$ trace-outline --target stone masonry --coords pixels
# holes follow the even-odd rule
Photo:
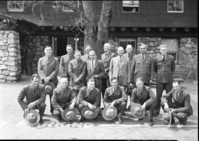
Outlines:
[[[0,81],[7,82],[11,82],[16,81],[21,79],[21,57],[20,52],[19,37],[19,33],[18,33],[14,31],[0,31]]]

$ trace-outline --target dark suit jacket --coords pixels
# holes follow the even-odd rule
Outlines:
[[[29,63],[33,63],[35,55],[36,54],[32,51],[28,51],[27,54],[26,62]]]
[[[162,96],[161,101],[162,106],[169,98],[173,98],[175,106],[177,107],[177,112],[185,112],[189,114],[190,115],[188,116],[193,115],[193,111],[192,107],[190,103],[191,99],[190,100],[190,95],[183,91],[185,90],[181,89],[179,96],[177,96],[177,91],[173,89],[170,92],[165,95]]]
[[[132,92],[131,98],[131,102],[139,103],[139,104],[143,105],[145,102],[147,107],[148,106],[149,106],[155,102],[156,102],[156,97],[154,93],[153,92],[150,87],[144,86],[143,91],[141,92],[137,89],[139,88],[134,88]]]
[[[124,93],[124,88],[120,86],[118,86],[115,91],[114,91],[113,87],[108,87],[105,92],[103,100],[104,103],[110,103],[114,101],[115,99],[116,104],[123,102],[126,102],[127,101],[127,97],[125,91]]]
[[[43,79],[47,77],[50,77],[53,83],[56,84],[58,82],[57,77],[59,63],[57,58],[53,56],[51,56],[49,62],[46,60],[49,59],[45,56],[41,58],[40,58],[38,62],[38,73],[41,79]]]
[[[68,70],[70,77],[70,85],[71,87],[76,86],[80,87],[84,86],[86,82],[85,83],[86,69],[86,63],[80,59],[78,62],[77,59],[74,59],[69,62]],[[78,79],[78,83],[76,84],[73,82],[77,79]]]
[[[72,53],[72,56],[69,56],[69,54],[67,54],[62,56],[61,55],[59,68],[60,72],[60,76],[62,77],[63,75],[64,77],[68,76],[68,69],[69,61],[73,60],[74,59],[75,59],[74,55]]]
[[[94,90],[90,91],[87,90],[87,86],[83,87],[82,87],[79,92],[78,97],[80,104],[82,101],[83,100],[84,100],[96,106],[97,107],[99,107],[101,102],[101,96],[100,92],[96,87]]]
[[[76,104],[76,94],[73,90],[72,88],[68,87],[65,89],[65,93],[59,86],[57,89],[56,87],[53,91],[53,94],[51,100],[53,107],[53,108],[58,110],[63,107],[67,104],[72,103],[70,102],[75,102]]]
[[[45,98],[46,94],[45,96],[44,86],[43,84],[39,84],[38,88],[36,88],[35,93],[32,85],[31,83],[30,85],[23,87],[23,88],[20,92],[18,96],[18,102],[24,111],[28,106],[26,106],[32,102],[36,102],[36,105],[40,105],[40,104],[45,102]],[[24,100],[23,102],[24,98],[26,98],[25,101]]]
[[[166,59],[164,63],[163,60],[162,55],[157,56],[154,60],[154,71],[155,71],[157,75],[156,74],[156,79],[157,83],[172,83],[173,81],[173,75],[175,68],[175,64],[174,57],[170,55],[166,55]]]
[[[150,56],[146,54],[145,57],[145,58],[143,61],[142,58],[141,54],[137,54],[139,55],[135,55],[133,58],[132,65],[132,81],[135,82],[135,81],[138,77],[142,77],[144,83],[150,83],[150,79],[152,80],[154,76],[151,75],[154,70],[153,64],[153,60],[151,56],[150,58]]]

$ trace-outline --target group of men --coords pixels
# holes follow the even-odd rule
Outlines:
[[[38,74],[33,74],[31,84],[23,88],[18,97],[18,101],[24,111],[37,108],[39,109],[41,118],[39,122],[42,122],[42,117],[45,110],[45,96],[49,94],[51,106],[50,112],[61,120],[61,114],[65,108],[73,109],[74,107],[78,108],[80,114],[83,107],[88,107],[91,109],[96,109],[99,115],[101,109],[100,102],[102,97],[102,102],[104,106],[116,107],[118,111],[118,122],[119,124],[123,123],[122,115],[123,115],[126,108],[127,101],[127,97],[129,94],[131,103],[133,102],[141,104],[143,110],[149,110],[149,125],[153,126],[153,116],[158,116],[161,106],[166,113],[170,107],[173,116],[172,119],[175,117],[179,119],[180,124],[186,124],[187,117],[194,113],[190,104],[190,95],[185,93],[178,83],[173,86],[173,75],[175,68],[175,61],[173,56],[167,54],[167,45],[160,45],[160,52],[161,54],[154,59],[149,55],[147,53],[147,45],[143,44],[139,45],[140,54],[134,55],[132,45],[127,45],[126,49],[127,53],[125,55],[123,47],[118,47],[116,54],[111,51],[111,44],[105,42],[104,47],[104,52],[101,56],[101,60],[97,59],[97,56],[94,50],[88,44],[85,48],[85,54],[81,57],[81,52],[77,50],[73,55],[73,49],[71,45],[67,45],[66,48],[67,54],[62,56],[59,63],[58,59],[52,55],[52,50],[51,46],[46,46],[44,50],[45,56],[39,59],[38,64]],[[153,72],[156,72],[156,97],[150,87],[150,83],[154,80]],[[167,94],[163,97],[162,95],[164,88]],[[86,119],[82,115],[80,121],[84,121]],[[127,94],[127,90],[132,88],[131,92]],[[60,74],[59,84],[57,74]],[[22,100],[26,97],[27,101],[25,102]],[[170,100],[174,98],[174,103]],[[171,123],[175,123],[173,119]],[[39,83],[41,78],[41,84]]]

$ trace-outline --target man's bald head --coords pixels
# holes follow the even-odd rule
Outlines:
[[[120,56],[122,56],[124,53],[124,48],[120,46],[119,46],[117,50],[117,54]]]

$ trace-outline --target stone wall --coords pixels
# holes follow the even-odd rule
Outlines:
[[[19,33],[18,33],[14,31],[0,31],[0,81],[7,82],[11,82],[16,81],[21,79],[21,57],[20,52],[19,37]]]

